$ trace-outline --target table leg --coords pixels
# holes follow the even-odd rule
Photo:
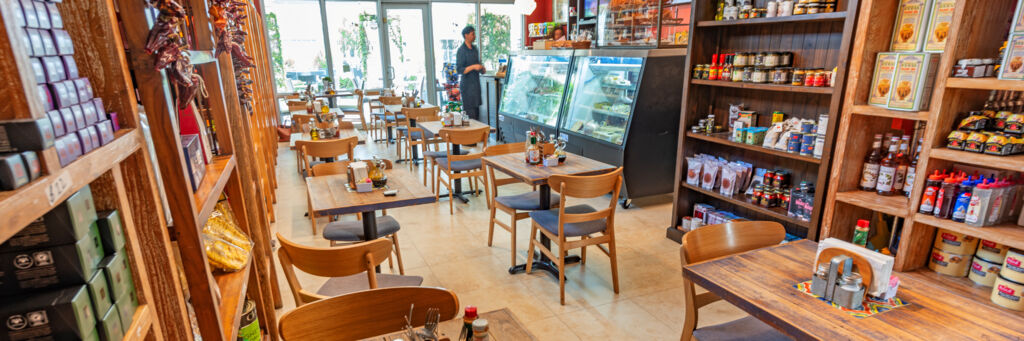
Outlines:
[[[378,237],[375,211],[361,212],[362,218],[362,223],[364,231],[364,237],[366,241],[376,240]],[[380,274],[380,267],[379,264],[376,268],[376,272]]]
[[[560,275],[556,264],[542,252],[537,252],[534,257],[533,270],[540,270],[548,272],[555,276],[556,278]],[[546,183],[539,186],[539,197],[541,210],[547,210],[551,208],[550,197],[550,186]],[[512,267],[508,270],[510,274],[516,274],[525,272],[526,264],[520,264]],[[551,249],[551,240],[545,234],[540,233],[541,244],[550,251]],[[565,258],[565,263],[569,264],[580,262],[579,256],[572,255]],[[563,252],[561,249],[559,252]]]

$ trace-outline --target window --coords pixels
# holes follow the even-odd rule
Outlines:
[[[481,61],[488,70],[496,70],[500,60],[507,60],[510,53],[523,44],[523,17],[512,13],[516,12],[512,4],[481,4],[480,24],[481,29],[478,33],[478,43],[481,48]]]
[[[266,4],[267,22],[276,87],[282,92],[290,92],[302,90],[309,84],[313,84],[316,90],[322,87],[322,78],[328,76],[319,4],[317,0],[268,0]]]
[[[377,16],[377,2],[365,1],[326,1],[326,7],[328,34],[332,58],[332,67],[336,86],[341,89],[377,89],[383,87],[383,72],[380,39]]]
[[[461,32],[465,26],[470,25],[477,27],[476,20],[476,5],[472,3],[452,3],[436,2],[431,5],[434,55],[435,69],[438,74],[439,91],[449,90],[441,98],[446,99],[453,95],[450,91],[458,87],[458,77],[455,70],[456,52],[464,40]],[[477,43],[479,48],[479,31]]]

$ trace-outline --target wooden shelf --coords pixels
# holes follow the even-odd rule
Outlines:
[[[914,120],[921,121],[927,121],[930,115],[930,111],[906,111],[892,110],[885,108],[872,105],[852,105],[852,114],[871,116],[893,118]]]
[[[113,141],[84,155],[64,168],[57,169],[16,190],[0,192],[0,217],[3,217],[0,226],[0,242],[5,241],[33,221],[52,209],[73,194],[99,177],[140,148],[143,143],[140,133],[135,129],[126,128],[118,131]],[[64,188],[60,191],[53,192],[55,188]],[[57,157],[53,152],[52,157]],[[55,195],[50,193],[60,193]]]
[[[816,94],[832,94],[835,90],[831,87],[814,87],[802,86],[782,85],[762,83],[734,82],[728,81],[691,79],[691,84],[722,87],[761,90],[769,91],[790,92]]]
[[[730,133],[719,133],[710,135],[690,132],[686,132],[686,137],[707,141],[718,144],[737,148],[744,149],[791,159],[816,164],[820,164],[821,160],[813,157],[800,155],[796,153],[791,153],[783,151],[767,148],[761,146],[731,141],[724,137],[715,136],[720,135],[725,136]]]
[[[930,157],[937,159],[969,164],[985,167],[991,167],[1016,171],[1024,170],[1024,154],[1019,154],[1007,156],[999,156],[980,153],[961,151],[944,148],[931,149]]]
[[[800,23],[826,21],[841,21],[846,19],[847,14],[844,10],[837,12],[796,15],[777,17],[770,17],[748,19],[730,20],[708,20],[700,21],[696,24],[699,27],[736,26],[741,25],[753,25],[783,23]]]
[[[125,331],[123,340],[136,340],[141,341],[147,339],[148,334],[156,318],[155,313],[150,304],[142,304],[137,307],[133,317],[132,322]]]
[[[984,311],[977,311],[990,320],[999,321],[1008,326],[1024,324],[1024,314],[999,306],[992,302],[990,298],[993,288],[976,284],[967,277],[956,277],[943,275],[926,268],[914,271],[895,273],[896,276],[913,278],[928,285],[932,285],[940,291],[948,292],[952,296],[957,296],[967,298],[981,306]]]
[[[948,77],[946,83],[946,87],[949,88],[970,89],[981,90],[1001,90],[1024,91],[1024,81],[1014,80],[1004,80],[996,78],[962,78]]]
[[[836,193],[835,200],[856,206],[868,209],[890,215],[907,218],[909,214],[909,198],[901,195],[891,196],[883,196],[876,193],[868,191],[854,190],[855,191],[841,192]]]
[[[250,254],[250,258],[244,268],[238,271],[228,273],[218,272],[213,275],[219,289],[220,294],[220,298],[218,307],[220,324],[225,340],[235,340],[238,332],[241,314],[246,296],[246,290],[249,280],[249,275],[252,264],[252,258]]]
[[[806,228],[810,228],[810,222],[800,220],[794,217],[789,216],[784,208],[769,208],[751,203],[747,200],[749,196],[742,194],[732,197],[723,195],[717,191],[711,191],[682,182],[682,187],[714,198],[764,215],[767,215],[779,220]],[[740,211],[736,213],[742,215]]]
[[[1011,247],[1024,249],[1024,227],[1015,224],[1011,222],[993,226],[980,227],[976,227],[946,219],[941,219],[929,214],[923,214],[917,213],[914,217],[914,221],[960,233],[969,235],[984,239],[996,241],[1000,243]]]
[[[236,165],[236,161],[233,155],[228,155],[214,157],[212,161],[206,165],[206,172],[203,179],[194,195],[197,212],[197,216],[196,221],[201,222],[208,220]]]

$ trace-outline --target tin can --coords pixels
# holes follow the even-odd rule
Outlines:
[[[772,185],[774,181],[775,173],[775,172],[771,170],[767,170],[769,171],[766,171],[762,180],[762,184],[767,187],[773,186]]]
[[[1000,264],[990,262],[981,258],[976,255],[973,259],[968,277],[974,282],[980,285],[988,287],[992,287],[996,279],[999,275],[1000,269]]]
[[[982,239],[980,241],[975,255],[980,258],[990,262],[1002,264],[1005,260],[1009,247],[992,241]]]
[[[929,261],[928,267],[934,271],[945,275],[959,277],[964,277],[968,275],[969,267],[969,260],[972,256],[947,252],[933,247],[931,259]]]
[[[1010,280],[1021,283],[1024,283],[1024,251],[1017,249],[1010,249],[1006,256],[1000,275]]]
[[[798,153],[800,150],[800,145],[803,135],[804,134],[798,133],[791,133],[790,137],[787,143],[787,152],[792,153]]]
[[[816,137],[814,134],[805,134],[802,138],[800,150],[800,155],[807,156],[812,156],[814,152],[814,146],[817,135]]]
[[[814,122],[810,120],[802,120],[801,123],[801,133],[807,134],[814,133],[815,127]]]
[[[808,69],[806,72],[803,86],[814,86],[816,76],[819,71],[820,70],[814,69]]]
[[[990,298],[992,302],[1009,309],[1020,311],[1024,311],[1024,284],[1010,280],[1000,275],[995,281],[993,290]]]
[[[935,239],[933,247],[946,252],[957,254],[971,254],[975,251],[979,241],[979,239],[975,237],[944,229],[939,229]]]
[[[764,187],[761,185],[755,185],[750,200],[752,203],[759,204],[762,196],[764,195]]]
[[[784,120],[784,113],[780,111],[773,111],[772,115],[772,119],[771,123],[774,125],[776,123],[783,122]]]
[[[788,187],[790,184],[790,173],[787,171],[780,171],[775,171],[774,177],[772,181],[772,185],[777,189]]]

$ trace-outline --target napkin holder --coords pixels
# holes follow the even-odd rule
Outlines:
[[[372,182],[369,181],[368,166],[365,162],[359,161],[355,162],[351,162],[347,167],[348,180],[349,186],[359,192],[368,192],[372,190]]]
[[[543,166],[546,167],[555,167],[560,165],[559,160],[557,155],[551,154],[543,158]]]
[[[836,251],[831,249],[839,249],[846,252],[844,254],[853,256],[855,266],[862,269],[870,267],[870,271],[862,270],[858,270],[862,275],[866,272],[870,272],[872,276],[863,276],[864,280],[864,284],[867,288],[867,294],[873,297],[886,297],[890,287],[889,281],[893,271],[894,262],[894,258],[842,240],[834,238],[826,238],[819,243],[815,263],[815,270],[818,264],[829,261],[833,255],[837,255]]]

